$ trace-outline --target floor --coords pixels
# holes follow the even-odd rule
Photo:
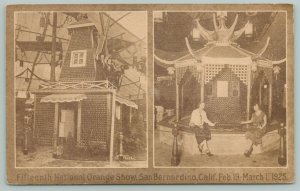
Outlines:
[[[28,155],[24,155],[21,148],[19,147],[18,146],[16,153],[16,161],[17,167],[97,167],[132,167],[147,167],[147,161],[115,161],[111,164],[107,161],[80,161],[72,160],[56,159],[52,157],[52,148],[50,147],[40,147],[36,148],[35,152],[29,152]]]

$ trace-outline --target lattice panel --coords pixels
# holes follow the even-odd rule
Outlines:
[[[101,148],[106,146],[106,143],[108,135],[107,129],[108,129],[110,125],[107,119],[111,116],[108,112],[108,103],[106,95],[89,95],[87,100],[82,101],[82,116],[81,120],[82,124],[81,129],[81,145],[84,146],[90,145],[91,146],[95,145],[99,145]]]
[[[177,82],[179,85],[188,67],[181,67],[183,68],[177,68],[176,70],[176,74]]]
[[[200,73],[197,69],[196,66],[186,66],[188,67],[184,67],[178,68],[176,70],[176,75],[178,82],[178,84],[182,82],[181,81],[188,69],[190,71],[192,75],[196,78],[199,83],[200,83],[201,79],[200,77]]]
[[[247,74],[248,66],[246,65],[240,65],[233,64],[229,65],[229,67],[237,76],[244,84],[247,84]]]
[[[224,64],[206,64],[205,67],[205,83],[207,83],[215,77],[225,66]]]

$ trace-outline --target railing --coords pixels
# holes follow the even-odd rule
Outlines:
[[[40,89],[43,90],[55,89],[58,90],[77,89],[115,89],[115,87],[112,83],[107,80],[104,80],[100,81],[89,81],[71,82],[49,82],[40,84]]]

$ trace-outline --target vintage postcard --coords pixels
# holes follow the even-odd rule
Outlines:
[[[169,184],[290,183],[294,182],[294,62],[293,5],[216,5],[105,5],[11,5],[7,7],[7,153],[7,180],[9,184]]]

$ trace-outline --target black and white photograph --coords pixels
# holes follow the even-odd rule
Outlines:
[[[6,20],[6,175],[8,184],[19,185],[95,184],[102,185],[116,184],[125,185],[138,184],[286,184],[295,182],[294,109],[294,35],[293,5],[287,4],[74,4],[31,5],[20,4],[7,6]]]
[[[116,11],[80,12],[27,11],[14,13],[15,51],[15,58],[14,62],[15,70],[15,117],[16,167],[116,167],[147,167],[147,146],[146,101],[147,23],[147,12],[137,12]]]
[[[214,11],[172,12],[154,11],[154,86],[155,102],[154,166],[159,167],[245,167],[285,167],[287,163],[286,133],[289,129],[286,119],[287,97],[287,90],[286,69],[289,63],[286,58],[286,36],[287,16],[285,11],[254,11]]]

